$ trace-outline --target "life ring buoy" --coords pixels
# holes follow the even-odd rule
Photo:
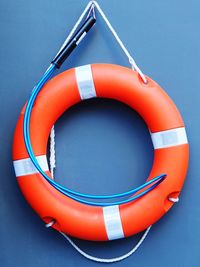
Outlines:
[[[142,231],[157,221],[172,207],[173,203],[169,198],[177,198],[183,185],[187,170],[189,155],[189,147],[183,121],[179,112],[173,102],[157,83],[147,77],[148,83],[144,84],[139,75],[135,72],[124,67],[106,64],[96,64],[79,67],[63,72],[47,82],[37,98],[31,116],[30,131],[33,150],[42,169],[51,177],[48,166],[46,155],[48,138],[51,128],[56,121],[68,108],[84,99],[95,97],[101,97],[115,99],[128,105],[135,110],[143,117],[149,128],[154,148],[154,162],[148,180],[162,173],[166,173],[167,177],[162,183],[149,193],[137,200],[127,204],[104,207],[95,207],[79,203],[63,195],[50,185],[38,172],[30,160],[24,143],[23,130],[24,107],[21,113],[15,130],[13,148],[13,161],[18,184],[26,199],[32,207],[46,223],[55,220],[53,228],[75,237],[88,240],[109,240],[126,237]]]

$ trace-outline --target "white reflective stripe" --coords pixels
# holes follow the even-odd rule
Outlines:
[[[92,74],[91,65],[86,65],[84,66],[83,66],[75,68],[75,72],[76,78],[77,83],[80,96],[82,100],[91,98],[96,97],[96,93]]]
[[[35,167],[32,162],[30,158],[26,158],[24,159],[13,161],[16,177],[33,174],[38,173],[37,169]],[[39,164],[43,171],[47,171],[49,170],[47,160],[46,155],[40,155],[42,156],[37,156],[36,158]]]
[[[116,206],[111,206],[103,207],[103,213],[104,219],[107,235],[109,240],[112,240],[122,238],[124,237],[124,234],[122,226],[120,214],[119,207],[118,205],[114,205]]]
[[[159,132],[151,133],[152,142],[153,142],[154,149],[165,148],[180,145],[189,143],[188,142],[186,132],[184,127],[180,127],[182,128],[177,128]]]

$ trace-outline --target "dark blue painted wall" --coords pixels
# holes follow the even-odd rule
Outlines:
[[[139,65],[145,73],[157,81],[175,101],[184,118],[190,143],[191,157],[187,179],[178,204],[161,220],[153,228],[141,248],[130,258],[115,266],[190,267],[198,267],[200,263],[200,233],[199,229],[200,219],[200,191],[199,168],[200,147],[199,142],[199,103],[200,19],[199,14],[200,2],[193,0],[161,1],[101,0],[99,2]],[[5,267],[18,266],[22,267],[85,266],[97,266],[83,258],[55,231],[45,229],[44,224],[26,203],[17,186],[12,164],[11,152],[13,131],[20,111],[34,85],[40,77],[86,4],[85,0],[34,1],[26,0],[0,0],[0,104],[1,109],[0,116],[1,125],[0,136],[0,145],[1,149],[0,164],[1,168],[0,183],[0,266]],[[57,164],[56,179],[61,183],[83,192],[98,193],[112,193],[127,190],[143,182],[150,171],[153,158],[152,146],[146,125],[136,113],[126,106],[115,101],[101,100],[91,100],[74,107],[62,117],[56,125],[57,141]],[[97,25],[63,67],[63,69],[95,62],[107,62],[128,66],[127,60],[99,17]],[[122,254],[127,251],[136,243],[140,235],[127,239],[108,243],[78,242],[86,251],[99,256],[108,257]]]

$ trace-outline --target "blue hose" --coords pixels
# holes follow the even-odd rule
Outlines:
[[[152,179],[136,188],[122,193],[109,195],[99,195],[85,194],[72,190],[61,185],[51,179],[41,168],[34,154],[30,138],[30,121],[32,109],[38,94],[41,90],[46,82],[49,80],[56,68],[57,67],[52,63],[38,83],[34,88],[29,99],[25,110],[23,126],[24,140],[27,151],[32,162],[41,175],[56,189],[63,194],[75,200],[85,204],[96,206],[107,206],[123,204],[128,203],[139,198],[152,190],[160,184],[165,178],[167,174],[162,174]],[[122,197],[131,196],[125,200],[109,202],[99,202],[87,200],[85,199],[113,199]],[[141,192],[133,196],[132,195],[143,189],[147,187],[148,185],[149,187]]]

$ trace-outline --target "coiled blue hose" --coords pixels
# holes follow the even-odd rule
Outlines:
[[[84,194],[65,187],[52,180],[41,168],[34,154],[30,138],[30,121],[32,109],[37,96],[46,82],[49,80],[56,68],[57,67],[52,63],[38,83],[34,88],[29,99],[25,110],[23,126],[24,140],[27,151],[32,162],[41,175],[56,189],[63,194],[75,200],[85,204],[96,206],[107,206],[123,204],[128,203],[146,194],[152,190],[160,184],[165,178],[167,174],[162,174],[152,179],[147,182],[136,188],[122,193],[109,195],[103,196],[105,195],[100,195]],[[107,202],[99,202],[87,200],[88,199],[113,199],[132,195],[143,189],[143,191],[127,199],[119,201]],[[149,186],[146,190],[145,188],[148,186]]]

